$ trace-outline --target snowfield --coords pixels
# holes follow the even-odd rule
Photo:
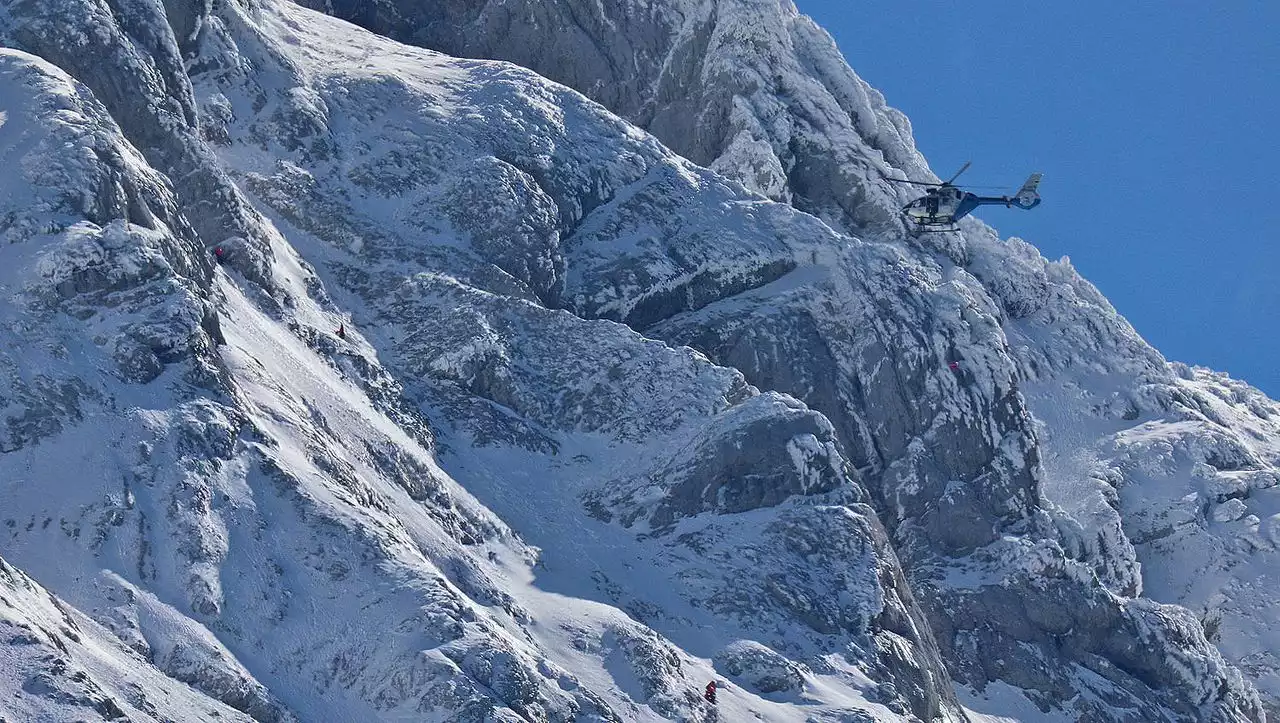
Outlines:
[[[895,210],[905,194],[882,175],[927,173],[904,118],[847,68],[828,36],[784,1],[734,0],[713,13],[693,1],[464,3],[378,0],[359,12],[345,2],[53,0],[0,7],[0,330],[0,721],[116,720],[399,721],[1264,721],[1280,699],[1275,562],[1280,536],[1280,406],[1238,380],[1163,360],[1072,267],[968,219],[961,234],[918,241],[904,234]],[[721,686],[715,707],[701,699],[708,680]]]

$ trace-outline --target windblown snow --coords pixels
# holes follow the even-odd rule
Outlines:
[[[883,174],[927,172],[904,118],[848,69],[828,37],[786,1],[515,2],[347,2],[50,0],[0,6],[0,523],[0,721],[124,720],[389,721],[1264,721],[1280,700],[1280,605],[1274,598],[1280,528],[1280,406],[1243,382],[1162,359],[1073,268],[972,220],[961,234],[916,242],[895,218],[901,192]]]

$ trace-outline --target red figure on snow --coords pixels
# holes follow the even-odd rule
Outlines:
[[[346,339],[345,330],[345,325],[340,323],[340,325],[336,333],[339,338],[344,340]]]
[[[707,684],[705,689],[704,696],[707,702],[713,705],[716,704],[716,684],[714,680]]]
[[[948,365],[949,369],[953,371],[958,371],[960,367],[959,361],[951,361]]]

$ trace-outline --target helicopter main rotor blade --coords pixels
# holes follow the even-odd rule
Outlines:
[[[902,179],[898,179],[887,176],[882,176],[885,180],[896,183],[935,187],[944,185],[940,183],[930,182],[924,182]]]
[[[950,179],[942,185],[950,185],[963,173],[971,166],[972,161],[967,161]]]

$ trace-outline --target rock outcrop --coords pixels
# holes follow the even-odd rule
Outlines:
[[[925,172],[905,119],[846,67],[829,38],[786,2],[500,3],[325,2],[322,9],[402,40],[463,55],[504,57],[572,85],[614,111],[522,68],[409,47],[284,1],[55,0],[0,9],[0,99],[0,147],[16,172],[0,182],[3,305],[0,554],[51,591],[143,676],[146,700],[176,686],[212,711],[266,721],[443,717],[453,720],[713,720],[699,691],[713,677],[729,681],[720,716],[828,720],[965,720],[984,689],[1070,720],[1263,720],[1263,702],[1215,641],[1262,686],[1275,682],[1265,641],[1238,612],[1250,597],[1153,578],[1151,560],[1184,560],[1179,537],[1223,543],[1194,561],[1204,569],[1275,554],[1268,517],[1279,448],[1273,401],[1212,374],[1165,364],[1075,271],[972,221],[958,237],[923,245],[902,235],[887,174]],[[21,710],[45,714],[117,695],[106,682],[98,689],[45,695]],[[1147,501],[1189,468],[1199,497]],[[1084,460],[1063,455],[1075,443],[1094,451]]]

